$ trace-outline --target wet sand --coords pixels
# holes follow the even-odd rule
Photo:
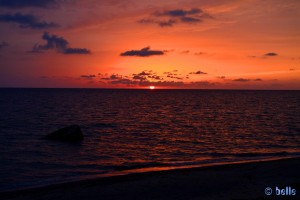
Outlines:
[[[196,168],[151,172],[134,174],[88,180],[61,184],[38,188],[12,192],[0,193],[0,199],[21,200],[35,200],[39,199],[46,200],[94,200],[98,199],[107,200],[126,200],[133,199],[152,200],[175,199],[190,200],[205,199],[205,200],[214,199],[282,199],[282,196],[276,196],[276,185],[281,189],[288,187],[296,190],[296,196],[285,196],[285,199],[300,199],[300,158],[293,158],[289,159],[233,164]],[[265,187],[269,187],[273,190],[273,194],[268,197],[265,193]]]

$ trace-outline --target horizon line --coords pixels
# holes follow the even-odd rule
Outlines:
[[[98,90],[96,89],[103,90],[152,90],[148,88],[107,88],[83,87],[0,87],[0,89],[93,89]],[[251,88],[240,89],[236,88],[238,89],[231,88],[233,89],[215,88],[156,88],[153,90],[218,90],[237,91],[245,90],[248,91],[300,91],[300,89],[257,89]]]

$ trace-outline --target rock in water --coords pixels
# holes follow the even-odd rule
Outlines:
[[[84,138],[81,130],[79,126],[77,125],[72,125],[60,129],[47,135],[45,138],[51,140],[55,140],[64,141],[73,142],[82,141]]]

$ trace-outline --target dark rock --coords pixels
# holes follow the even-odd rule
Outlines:
[[[81,130],[79,126],[77,125],[72,125],[60,129],[47,135],[45,138],[46,139],[51,140],[55,140],[64,141],[73,142],[82,141],[84,138]]]

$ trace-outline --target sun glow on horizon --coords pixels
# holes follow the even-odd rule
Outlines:
[[[155,86],[149,86],[150,91],[151,90],[154,90],[155,88]]]

